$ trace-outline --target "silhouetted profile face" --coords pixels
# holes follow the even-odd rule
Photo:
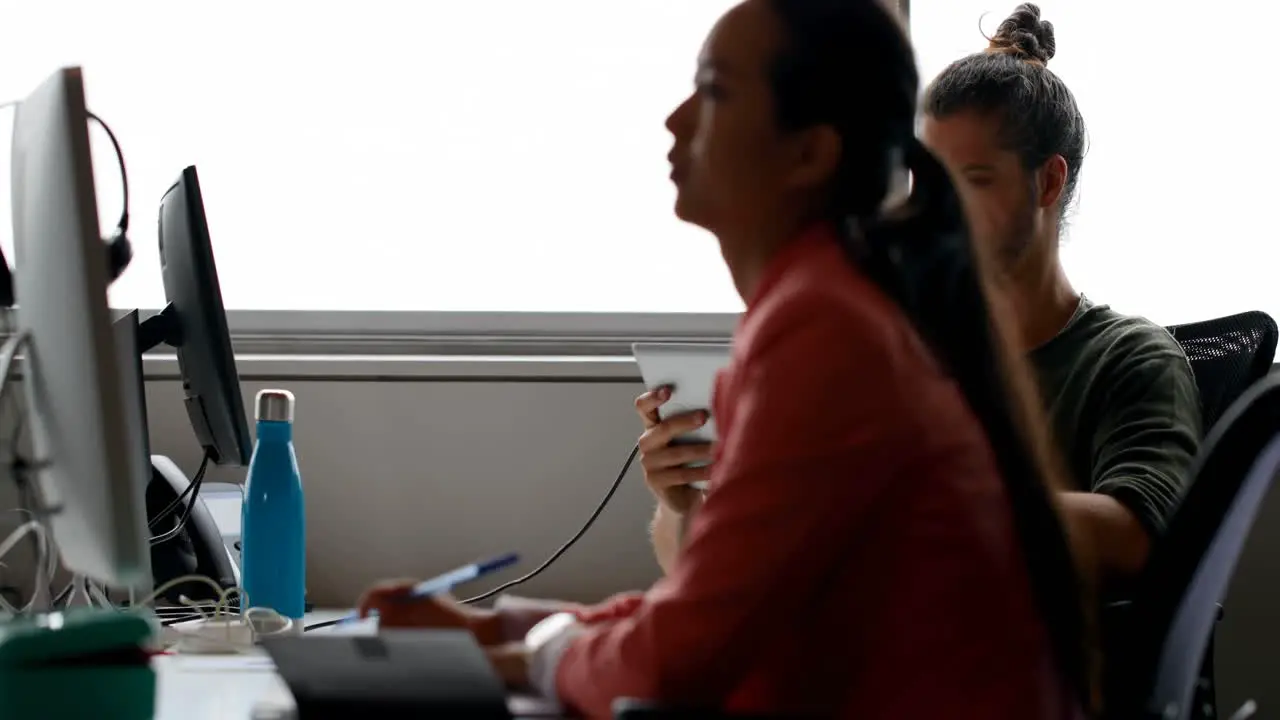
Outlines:
[[[774,63],[785,40],[784,28],[767,0],[748,0],[727,12],[711,31],[698,58],[694,92],[670,114],[666,124],[673,137],[673,147],[669,155],[677,195],[675,210],[679,218],[718,233],[773,225],[783,218],[792,218],[812,204],[830,182],[840,159],[840,142],[832,127],[820,124],[792,130],[780,128],[774,94]]]

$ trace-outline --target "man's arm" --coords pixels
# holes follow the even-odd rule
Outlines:
[[[1069,535],[1076,547],[1078,557],[1090,558],[1098,563],[1098,571],[1107,576],[1130,576],[1140,571],[1145,563],[1151,540],[1150,534],[1134,512],[1113,497],[1096,493],[1070,492],[1063,495],[1060,506],[1067,525],[1078,532]]]
[[[1074,492],[1065,497],[1063,506],[1071,521],[1089,530],[1103,575],[1124,577],[1138,572],[1144,565],[1152,539],[1161,534],[1191,479],[1190,474],[1202,434],[1199,395],[1188,360],[1172,338],[1136,350],[1107,385],[1107,402],[1099,414],[1094,440],[1094,462],[1090,488],[1095,495]]]

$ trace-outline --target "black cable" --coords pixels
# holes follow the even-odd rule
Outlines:
[[[197,472],[197,474],[182,492],[153,518],[148,523],[148,528],[152,528],[158,523],[180,507],[181,503],[194,488],[197,482],[201,481],[206,471],[210,458],[210,454],[206,453]]]
[[[507,582],[489,591],[461,601],[464,604],[471,604],[485,600],[506,590],[524,583],[540,574],[559,558],[585,534],[601,514],[618,489],[639,452],[639,445],[634,446],[612,485],[585,523],[576,533],[539,566],[532,571],[523,576]]]
[[[482,594],[462,600],[462,604],[472,604],[489,598],[510,588],[524,583],[540,574],[559,558],[585,534],[601,514],[621,484],[639,452],[638,443],[632,450],[610,488],[582,527],[567,541],[556,550],[551,556],[535,569],[523,576],[510,581]],[[304,632],[335,626],[348,620],[344,617],[333,620],[318,622],[305,626]]]
[[[347,621],[348,617],[343,617],[332,620],[324,621],[304,626],[304,632],[309,632],[313,630],[321,629],[338,625]]]
[[[190,490],[191,496],[185,507],[176,525],[166,532],[150,539],[150,544],[154,546],[177,538],[183,531],[191,514],[199,499],[198,494],[212,453],[206,452],[196,476],[184,491],[183,496]],[[181,494],[178,501],[181,502]]]
[[[169,530],[159,535],[150,538],[149,544],[153,546],[165,543],[179,537],[185,528],[186,524],[195,505],[198,500],[198,493],[203,479],[199,477],[191,483],[192,493],[192,497],[185,507],[176,524]]]
[[[122,235],[127,232],[129,223],[129,188],[126,167],[121,147],[109,125],[98,116],[90,111],[86,111],[87,117],[97,123],[107,134],[117,156],[122,185],[123,208],[120,219],[117,224],[117,234]]]

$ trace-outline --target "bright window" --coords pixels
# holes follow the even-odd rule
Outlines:
[[[713,22],[736,0],[468,0],[464,2],[369,1],[357,4],[293,0],[166,3],[149,0],[2,2],[6,38],[0,45],[0,101],[23,96],[61,65],[83,65],[89,106],[111,124],[123,146],[130,173],[135,263],[111,291],[114,306],[159,307],[163,300],[155,238],[157,202],[185,165],[198,165],[226,303],[231,309],[324,310],[737,312],[741,308],[712,237],[674,219],[666,156],[671,144],[663,120],[690,90],[698,50]],[[95,170],[104,234],[115,224],[120,198],[114,158],[105,137],[93,129]],[[8,176],[0,177],[0,235],[11,248]],[[3,110],[0,131],[7,138],[12,117]],[[8,168],[8,142],[0,151],[0,168]]]
[[[735,0],[476,0],[454,3],[367,2],[359,6],[235,0],[209,6],[132,0],[110,3],[45,0],[2,4],[9,32],[0,47],[0,101],[22,96],[60,65],[84,66],[90,106],[112,124],[124,146],[131,178],[135,264],[111,291],[115,306],[157,307],[162,301],[153,221],[159,197],[187,163],[199,167],[226,300],[232,309],[732,312],[741,309],[711,237],[674,219],[664,159],[670,143],[662,121],[689,89],[697,49],[714,20]],[[1280,317],[1271,224],[1271,168],[1280,158],[1270,143],[1267,43],[1232,42],[1230,52],[1187,51],[1186,39],[1202,35],[1204,15],[1164,3],[1043,0],[1044,16],[1057,26],[1058,54],[1049,65],[1073,88],[1089,126],[1092,140],[1064,253],[1073,281],[1096,299],[1167,324],[1258,308]],[[978,22],[990,33],[1013,6],[978,0],[913,0],[912,31],[926,80],[952,60],[985,46]],[[119,183],[106,139],[94,129],[95,164],[104,233],[118,213]],[[10,247],[7,172],[0,171],[0,238]],[[1253,28],[1280,19],[1280,9],[1254,2],[1248,15]],[[0,110],[0,134],[7,135],[10,115]],[[7,168],[8,143],[0,143],[0,169]]]
[[[1280,164],[1280,147],[1270,140],[1274,134],[1272,81],[1273,47],[1239,27],[1240,40],[1211,41],[1213,22],[1200,7],[1148,0],[1042,0],[1042,17],[1056,25],[1057,54],[1048,64],[1073,90],[1090,131],[1091,145],[1082,170],[1077,209],[1064,244],[1064,261],[1075,285],[1095,299],[1166,324],[1260,309],[1280,318],[1274,167]],[[989,35],[1017,3],[986,0],[911,0],[912,31],[924,79],[931,79],[953,60],[987,46],[978,25]],[[1254,29],[1272,28],[1280,19],[1280,5],[1252,2],[1236,18]]]

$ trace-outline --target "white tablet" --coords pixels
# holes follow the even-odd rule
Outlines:
[[[653,390],[666,386],[672,387],[672,398],[658,410],[662,419],[699,410],[710,410],[716,375],[730,363],[730,344],[682,344],[638,343],[633,346],[633,354],[639,367],[646,388]],[[676,443],[714,442],[716,438],[715,420],[713,416],[704,426],[693,432],[676,439]],[[705,489],[704,483],[693,483],[700,489]]]

